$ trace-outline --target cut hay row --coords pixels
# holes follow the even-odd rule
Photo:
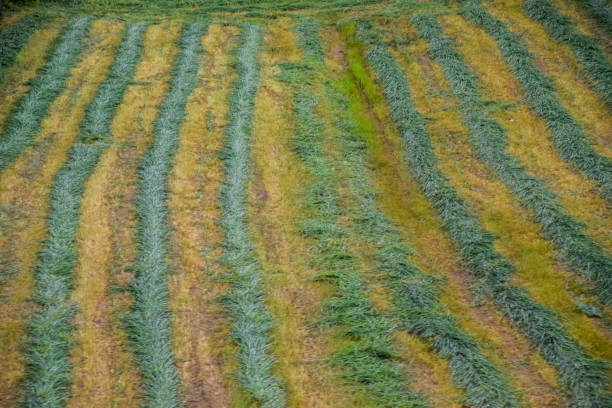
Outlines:
[[[167,222],[166,181],[178,143],[178,136],[184,116],[188,97],[196,85],[199,60],[202,50],[200,38],[206,28],[206,24],[197,22],[184,26],[177,44],[180,50],[175,57],[169,91],[159,107],[159,114],[154,124],[152,144],[140,161],[137,200],[137,244],[136,275],[131,285],[134,300],[132,312],[126,319],[127,324],[143,383],[144,406],[169,408],[181,406],[178,375],[174,366],[174,358],[170,342],[170,314],[167,303],[168,299],[167,277],[168,267],[166,260],[168,227]]]
[[[73,245],[78,224],[80,204],[85,182],[95,167],[102,149],[107,145],[109,126],[116,103],[120,101],[137,60],[144,25],[132,25],[127,28],[108,75],[108,79],[100,85],[92,102],[88,107],[78,140],[69,153],[68,160],[55,176],[50,195],[50,211],[48,221],[48,235],[44,243],[36,273],[36,286],[34,299],[41,309],[32,316],[28,329],[27,354],[28,366],[26,375],[24,405],[30,407],[40,406],[57,407],[62,406],[68,397],[70,366],[68,358],[72,328],[71,319],[76,309],[70,298],[73,270],[77,256]],[[100,132],[92,138],[91,130]]]
[[[587,10],[602,29],[608,34],[612,33],[612,8],[607,0],[579,0],[579,4],[580,4]]]
[[[561,156],[565,161],[573,164],[586,176],[597,182],[602,191],[602,195],[608,199],[612,198],[612,162],[609,158],[596,154],[585,137],[583,129],[561,104],[557,98],[550,80],[540,73],[533,63],[533,57],[527,50],[518,37],[507,28],[506,24],[494,17],[480,6],[477,1],[471,1],[463,8],[463,14],[467,20],[481,27],[490,35],[496,39],[498,47],[510,69],[521,83],[527,100],[536,112],[546,123],[553,136],[553,140]]]
[[[525,14],[535,21],[539,22],[543,26],[550,36],[556,40],[569,46],[581,64],[584,73],[590,80],[595,89],[606,103],[609,108],[612,108],[612,65],[593,39],[577,31],[571,21],[567,18],[561,15],[547,0],[524,0],[523,7]]]
[[[77,57],[83,47],[83,40],[89,29],[90,23],[90,17],[73,17],[68,22],[53,48],[49,51],[46,64],[39,71],[38,75],[32,82],[30,89],[20,100],[6,121],[0,139],[0,171],[16,159],[23,150],[30,144],[37,133],[51,103],[61,92],[69,75],[71,67],[76,63]]]
[[[324,306],[324,315],[319,322],[324,326],[337,328],[343,337],[343,347],[335,352],[331,360],[342,372],[343,377],[358,391],[363,391],[367,398],[380,407],[423,407],[427,406],[420,395],[408,389],[395,356],[391,341],[394,326],[391,321],[377,312],[368,297],[369,287],[362,279],[356,263],[356,255],[347,250],[347,231],[338,221],[338,217],[343,214],[336,191],[339,181],[330,162],[324,154],[324,123],[315,110],[318,104],[312,84],[322,79],[313,73],[322,67],[321,60],[323,56],[315,25],[307,20],[297,25],[298,43],[304,48],[305,64],[284,63],[280,79],[293,86],[293,108],[296,121],[295,133],[291,141],[293,149],[312,176],[312,182],[307,186],[306,195],[307,205],[312,215],[301,221],[300,230],[305,236],[313,239],[316,243],[310,251],[312,264],[318,271],[317,280],[329,282],[333,286],[335,294]]]
[[[172,273],[168,275],[169,307],[172,314],[171,325],[171,341],[176,360],[176,366],[181,385],[181,394],[185,406],[192,407],[206,401],[209,408],[225,407],[230,404],[228,396],[237,388],[230,369],[225,364],[225,356],[232,354],[225,334],[229,325],[224,313],[216,298],[224,289],[224,284],[217,279],[223,272],[218,262],[223,234],[217,222],[221,214],[217,198],[222,178],[221,161],[218,157],[218,150],[222,147],[223,129],[228,108],[226,103],[233,77],[232,57],[228,51],[234,49],[234,43],[238,30],[235,26],[211,24],[202,40],[204,55],[200,62],[197,83],[188,100],[172,169],[168,176],[168,215],[170,252],[169,263]]]
[[[429,138],[424,126],[424,118],[414,109],[408,84],[396,62],[387,52],[385,47],[374,38],[363,21],[358,24],[357,38],[361,41],[368,43],[366,58],[379,80],[397,128],[400,133],[405,151],[405,160],[411,172],[421,185],[422,190],[439,212],[445,229],[459,248],[461,256],[473,275],[487,288],[495,302],[509,319],[532,341],[546,361],[557,369],[561,383],[569,389],[573,407],[602,407],[611,402],[602,385],[606,382],[603,363],[588,357],[584,352],[568,335],[557,317],[549,310],[534,302],[524,289],[506,283],[513,271],[514,267],[493,248],[493,237],[486,233],[468,209],[464,201],[449,184],[445,176],[439,171]]]
[[[0,250],[3,267],[13,268],[14,274],[7,275],[0,286],[0,333],[0,347],[3,351],[3,368],[0,372],[0,382],[3,386],[3,391],[0,395],[0,406],[15,406],[22,396],[21,385],[26,363],[23,351],[27,321],[36,309],[35,304],[31,300],[35,287],[35,268],[39,261],[37,256],[47,232],[47,220],[49,205],[49,196],[54,177],[65,162],[69,151],[79,133],[79,125],[84,117],[86,107],[93,98],[100,83],[105,79],[117,46],[121,40],[120,23],[112,23],[107,20],[97,20],[92,23],[91,30],[86,39],[87,49],[91,50],[72,70],[65,89],[53,102],[31,149],[27,150],[2,172],[0,186],[0,216],[3,221],[0,225]],[[35,49],[44,55],[44,47]],[[47,28],[36,32],[35,37],[41,31],[46,34]]]
[[[475,148],[480,159],[493,169],[518,198],[524,206],[532,210],[541,227],[542,234],[556,246],[563,259],[573,266],[576,272],[590,279],[595,284],[595,291],[603,303],[607,305],[612,304],[612,262],[603,252],[602,248],[590,238],[583,234],[583,225],[567,214],[543,180],[533,176],[524,169],[515,157],[505,152],[506,136],[504,129],[495,121],[488,117],[488,111],[482,107],[487,106],[481,95],[476,78],[456,51],[451,41],[442,34],[440,26],[433,15],[420,15],[411,20],[418,28],[420,36],[428,41],[430,55],[441,67],[450,83],[452,92],[459,98],[463,119],[470,131],[470,139]]]
[[[260,29],[258,25],[244,24],[236,51],[236,69],[238,76],[233,85],[233,90],[229,97],[229,110],[225,136],[225,146],[222,151],[225,178],[220,190],[220,199],[222,214],[220,224],[225,233],[223,248],[222,263],[230,270],[227,278],[231,285],[230,290],[220,298],[232,318],[231,336],[239,347],[239,365],[237,376],[241,385],[263,408],[285,407],[285,392],[272,372],[274,364],[273,358],[269,355],[270,341],[268,331],[273,327],[273,319],[264,302],[264,288],[260,273],[261,266],[255,254],[250,230],[247,223],[246,190],[250,171],[249,167],[250,141],[253,117],[253,105],[255,94],[259,85],[259,65],[257,56],[262,39]]]
[[[365,140],[357,122],[347,114],[348,109],[347,102],[341,95],[336,95],[336,107],[341,113],[336,125],[339,130],[338,142],[344,147],[343,158],[351,169],[349,181],[354,200],[358,203],[359,210],[349,216],[357,222],[357,233],[376,247],[375,257],[378,269],[392,294],[394,316],[400,322],[399,326],[405,330],[418,336],[438,353],[442,357],[448,360],[454,382],[465,389],[464,404],[473,407],[518,407],[515,392],[510,389],[504,376],[482,355],[478,343],[470,336],[459,329],[456,322],[439,302],[437,283],[435,277],[427,275],[410,262],[409,256],[414,255],[407,243],[403,241],[398,231],[387,217],[379,210],[376,196],[369,180],[371,176],[364,160]],[[349,67],[355,67],[360,62],[349,57]],[[352,38],[346,38],[352,48],[357,46]]]
[[[8,67],[13,64],[17,55],[26,44],[34,31],[42,27],[46,19],[37,13],[31,13],[23,17],[6,28],[0,31],[0,84]]]

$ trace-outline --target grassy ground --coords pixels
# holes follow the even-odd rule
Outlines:
[[[0,366],[0,406],[216,407],[606,407],[611,403],[612,323],[608,298],[590,277],[606,278],[607,271],[576,270],[576,263],[559,249],[559,238],[544,231],[542,208],[561,208],[583,235],[574,245],[595,244],[609,265],[612,245],[609,186],[612,140],[607,71],[612,60],[612,42],[604,2],[564,0],[457,1],[359,0],[178,1],[92,0],[41,2],[5,2],[0,21],[0,164]],[[512,159],[541,184],[537,207],[522,199],[532,181],[509,179],[483,152],[486,133],[479,133],[474,117],[497,122],[504,141],[496,153]],[[144,27],[132,72],[121,49],[128,27]],[[557,10],[565,36],[538,10]],[[472,76],[465,84],[454,79],[456,65]],[[435,36],[443,36],[454,55],[443,54]],[[567,218],[556,217],[551,229]]]

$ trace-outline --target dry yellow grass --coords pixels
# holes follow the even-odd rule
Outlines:
[[[557,10],[560,14],[570,19],[578,31],[595,39],[600,47],[609,54],[612,50],[612,39],[606,34],[604,30],[600,29],[598,25],[588,11],[580,7],[578,2],[559,0],[548,0]]]
[[[366,78],[361,87],[373,103],[365,115],[370,115],[372,126],[369,147],[371,165],[376,173],[372,180],[379,195],[379,202],[384,213],[395,220],[403,236],[416,250],[412,260],[424,273],[443,275],[449,280],[441,288],[440,302],[446,306],[458,324],[459,328],[472,336],[478,341],[485,356],[510,378],[511,385],[521,393],[521,402],[534,401],[542,405],[560,403],[559,398],[554,394],[560,394],[556,389],[554,372],[539,356],[530,345],[489,302],[482,303],[474,297],[469,287],[468,272],[463,268],[454,247],[441,229],[440,221],[430,203],[421,193],[418,185],[407,172],[399,137],[393,128],[388,110],[379,91]],[[413,90],[414,94],[422,93],[424,85],[422,67],[430,75],[436,74],[440,79],[440,69],[421,57],[427,45],[419,41],[410,51],[410,58],[405,56],[406,48],[400,48],[402,55],[395,53],[397,59],[409,75],[416,75],[418,88]],[[457,402],[457,392],[446,386],[433,402],[438,406],[450,406],[449,399]],[[432,365],[442,376],[449,375],[446,368],[440,361]],[[394,31],[403,30],[403,34],[415,39],[416,32],[405,33],[406,25],[395,24]],[[449,89],[443,79],[434,83],[442,92]],[[425,347],[413,340],[417,351]]]
[[[256,94],[252,152],[254,173],[250,189],[250,220],[258,252],[263,265],[263,276],[267,290],[266,297],[267,306],[275,318],[273,354],[277,361],[277,374],[285,381],[288,392],[288,405],[298,407],[306,406],[329,407],[355,406],[354,396],[349,394],[324,362],[331,354],[333,345],[329,336],[315,327],[309,327],[321,313],[322,302],[329,294],[327,285],[308,281],[316,272],[309,267],[307,250],[313,243],[304,240],[297,227],[304,215],[299,204],[304,201],[304,187],[308,181],[298,159],[290,149],[290,139],[293,133],[292,104],[292,93],[289,87],[275,80],[274,75],[278,72],[274,64],[285,61],[299,61],[301,54],[291,30],[291,20],[283,19],[269,27],[260,59],[262,85]]]
[[[167,88],[164,81],[168,79],[173,57],[177,50],[173,42],[178,34],[179,24],[150,25],[145,34],[141,59],[137,65],[134,80],[148,85],[133,85],[128,88],[111,126],[113,145],[103,153],[98,166],[86,184],[77,234],[77,249],[79,259],[75,273],[75,288],[71,298],[76,302],[79,312],[75,318],[76,328],[75,336],[76,345],[71,352],[71,360],[74,366],[71,398],[68,402],[68,407],[101,406],[138,406],[139,379],[131,354],[127,348],[127,340],[119,317],[126,312],[128,300],[113,296],[109,289],[114,283],[113,270],[127,268],[134,257],[121,261],[116,248],[129,248],[134,245],[132,235],[123,244],[114,223],[121,222],[121,227],[134,226],[132,205],[127,212],[119,210],[127,188],[133,188],[137,161],[149,142],[157,106]],[[118,27],[108,28],[117,32]]]
[[[0,20],[0,29],[4,28],[10,25],[31,12],[27,9],[23,9],[23,10],[16,11],[9,13],[4,13],[1,19]]]
[[[422,393],[429,404],[435,407],[460,407],[463,391],[453,385],[447,361],[439,357],[422,341],[402,330],[396,330],[393,335],[392,345],[397,353],[409,387]],[[377,311],[384,313],[391,309],[391,300],[389,291],[383,281],[377,273],[364,273],[373,270],[375,248],[355,235],[346,238],[347,250],[355,256],[358,262],[357,267],[362,273],[362,279],[370,291],[369,297]],[[347,50],[335,30],[325,29],[323,33],[326,52],[325,64],[329,72],[326,77],[337,82],[350,78],[347,70],[345,57]],[[324,120],[325,128],[322,134],[327,135],[337,132],[333,127],[338,114],[325,98],[325,90],[321,88],[316,90],[319,103],[318,112]],[[343,146],[337,146],[336,142],[330,141],[325,145],[325,152],[331,162],[342,162]],[[340,185],[339,192],[339,206],[343,208],[357,207],[361,204],[354,202],[349,190]],[[342,166],[334,167],[339,180],[351,176],[343,171]],[[357,93],[344,96],[351,100],[360,100],[361,96]],[[340,217],[338,221],[342,225],[347,226],[353,222]],[[361,117],[369,115],[366,111],[351,112]],[[375,120],[373,117],[365,120]]]
[[[590,235],[608,251],[612,251],[612,221],[609,217],[606,202],[601,197],[595,184],[581,176],[573,167],[562,160],[558,155],[552,141],[552,137],[545,124],[523,101],[524,96],[521,86],[505,64],[493,39],[487,36],[485,32],[457,16],[440,17],[445,34],[456,40],[457,50],[478,78],[484,97],[489,100],[514,104],[512,108],[502,109],[490,115],[506,129],[508,141],[507,151],[515,156],[530,173],[547,181],[568,213],[587,225],[586,233]]]
[[[35,31],[30,38],[28,42],[17,56],[15,62],[6,71],[0,87],[0,129],[2,128],[5,120],[17,101],[25,94],[29,88],[29,81],[36,76],[36,72],[45,62],[45,58],[46,52],[49,46],[58,35],[61,27],[66,21],[55,20],[46,27]]]
[[[169,180],[169,207],[173,261],[173,273],[169,276],[170,308],[173,314],[172,327],[172,342],[183,389],[184,403],[187,407],[205,406],[214,408],[228,406],[228,376],[223,374],[221,332],[227,334],[227,319],[216,299],[223,291],[223,286],[216,280],[223,271],[217,261],[223,236],[219,226],[215,222],[221,214],[217,198],[223,175],[217,152],[223,145],[223,130],[228,109],[227,100],[234,74],[230,64],[232,58],[229,53],[235,45],[236,28],[215,24],[210,26],[202,41],[205,51],[200,68],[198,84],[190,96],[186,109],[186,114],[179,137],[179,146]]]
[[[483,5],[490,13],[507,24],[509,29],[520,36],[523,43],[534,58],[534,63],[539,70],[552,81],[558,98],[563,107],[572,115],[583,128],[586,136],[597,153],[612,158],[612,117],[609,113],[603,101],[589,86],[574,55],[568,47],[550,39],[542,26],[526,17],[522,11],[522,0],[494,0]]]
[[[591,355],[609,359],[612,354],[608,346],[611,337],[597,325],[596,319],[590,319],[577,310],[575,303],[566,289],[565,284],[573,281],[572,275],[555,261],[552,246],[540,237],[538,226],[532,222],[530,213],[517,205],[510,192],[482,163],[477,160],[468,140],[468,130],[462,125],[457,109],[457,104],[450,99],[444,100],[422,89],[422,81],[418,81],[415,69],[406,76],[415,92],[414,98],[417,108],[422,115],[436,119],[427,125],[434,149],[439,161],[439,167],[449,178],[451,184],[465,200],[474,213],[479,219],[483,228],[496,236],[495,248],[516,266],[516,273],[513,282],[526,288],[534,300],[556,312],[572,337],[587,350]],[[439,78],[434,77],[433,81],[439,82]],[[431,60],[427,63],[436,65]],[[413,53],[419,52],[415,48]],[[422,50],[426,49],[423,43]]]
[[[6,218],[7,227],[3,229],[0,240],[0,252],[6,261],[15,265],[17,269],[1,290],[5,299],[0,304],[0,329],[4,334],[0,339],[0,347],[3,351],[3,369],[0,375],[0,406],[11,406],[19,397],[16,387],[22,377],[25,363],[22,354],[25,323],[32,310],[32,305],[28,300],[32,292],[34,283],[33,269],[37,262],[37,253],[46,232],[45,216],[48,206],[48,195],[53,177],[65,160],[67,151],[78,133],[78,126],[84,115],[84,107],[92,98],[97,86],[103,79],[110,62],[116,40],[116,33],[108,33],[105,21],[99,20],[94,22],[83,51],[84,58],[73,68],[65,90],[51,105],[48,116],[42,123],[42,127],[32,146],[25,150],[19,158],[1,173],[2,181],[0,188],[0,206],[3,210],[2,219]]]

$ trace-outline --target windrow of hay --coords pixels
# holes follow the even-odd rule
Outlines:
[[[0,381],[4,387],[0,399],[11,407],[23,396],[18,387],[24,374],[25,363],[23,353],[25,333],[25,323],[33,310],[31,299],[34,283],[33,269],[37,262],[37,254],[47,231],[46,218],[49,203],[48,197],[54,175],[66,160],[67,152],[79,133],[79,123],[83,120],[85,107],[92,99],[98,85],[104,79],[116,45],[120,38],[114,33],[109,33],[106,21],[101,20],[93,23],[91,32],[86,40],[85,54],[81,60],[71,71],[71,75],[67,80],[67,87],[51,105],[48,116],[41,122],[41,129],[32,146],[1,173],[0,198],[3,224],[0,245],[4,267],[13,272],[7,275],[1,287],[3,300],[0,304],[0,324],[3,334],[0,338],[5,369],[0,372]]]
[[[159,116],[155,119],[152,144],[140,161],[137,203],[138,222],[137,227],[137,243],[136,276],[131,283],[134,300],[131,313],[126,320],[141,375],[145,406],[170,408],[182,406],[182,402],[179,393],[179,381],[171,345],[170,324],[170,314],[167,303],[168,298],[167,275],[168,233],[166,196],[167,178],[178,144],[178,138],[188,98],[196,85],[200,55],[202,51],[201,37],[208,24],[196,22],[184,26],[178,42],[179,52],[175,57],[169,91],[159,107]]]
[[[243,24],[235,55],[235,66],[238,76],[233,84],[233,90],[229,97],[228,123],[225,129],[225,144],[221,154],[225,179],[220,190],[220,198],[222,213],[220,224],[224,231],[222,263],[229,271],[226,277],[231,286],[221,298],[232,321],[231,336],[238,347],[238,366],[236,374],[242,388],[249,393],[248,398],[266,408],[285,407],[286,394],[279,381],[273,373],[274,360],[269,353],[270,343],[269,331],[275,323],[264,301],[264,285],[261,275],[261,265],[254,250],[251,233],[247,221],[247,187],[250,174],[250,148],[255,96],[259,83],[259,69],[258,54],[262,37],[261,28],[253,24]]]
[[[375,266],[392,293],[393,315],[399,321],[400,327],[418,336],[427,343],[441,356],[448,359],[453,378],[458,386],[465,388],[464,404],[477,407],[497,406],[504,407],[518,406],[516,397],[502,374],[482,354],[476,341],[457,327],[457,323],[449,316],[448,312],[438,301],[438,283],[435,277],[426,274],[411,263],[409,258],[413,253],[407,243],[402,241],[399,232],[380,211],[376,203],[376,197],[368,180],[366,167],[362,156],[364,137],[358,124],[353,120],[343,119],[338,121],[340,140],[345,149],[344,158],[353,168],[349,182],[360,211],[351,216],[357,220],[357,232],[375,246]],[[349,43],[353,48],[357,48],[354,37],[354,32],[349,32],[346,36]],[[346,111],[348,103],[339,97],[336,103]],[[349,56],[351,67],[359,62]]]
[[[70,69],[77,61],[77,56],[83,48],[85,37],[89,29],[91,21],[91,17],[78,16],[70,19],[48,54],[46,64],[38,70],[38,74],[27,92],[19,101],[5,122],[0,139],[0,171],[13,162],[26,147],[30,145],[38,132],[42,121],[46,115],[50,105],[66,86],[66,80],[70,73]]]
[[[57,173],[53,182],[50,195],[50,211],[48,221],[48,234],[39,257],[40,261],[36,271],[36,288],[34,298],[40,309],[32,316],[28,328],[27,354],[28,368],[26,375],[24,404],[31,406],[42,405],[53,406],[62,404],[69,396],[69,378],[71,366],[68,356],[73,325],[71,320],[75,312],[75,306],[70,297],[73,284],[73,272],[78,256],[74,244],[85,183],[95,168],[102,150],[106,147],[110,138],[109,129],[114,110],[122,97],[139,55],[138,51],[145,25],[128,25],[110,68],[106,80],[100,84],[92,101],[87,107],[85,117],[82,123],[78,140],[68,154],[68,160]],[[115,24],[109,24],[106,29],[113,33],[117,28]]]
[[[562,16],[547,0],[524,0],[523,7],[525,12],[529,17],[543,25],[543,26],[551,37],[560,42],[567,44],[572,50],[581,64],[583,72],[590,80],[592,85],[598,92],[609,108],[612,108],[612,64],[599,48],[593,39],[577,31],[570,20],[566,17]]]
[[[445,176],[439,171],[429,138],[423,124],[424,119],[415,109],[410,98],[410,90],[405,78],[394,60],[375,40],[367,52],[367,57],[382,86],[394,120],[400,132],[406,153],[406,161],[413,174],[419,181],[424,192],[437,208],[443,220],[443,226],[460,249],[462,257],[474,276],[488,289],[492,297],[505,314],[538,348],[546,360],[556,367],[564,383],[572,392],[573,401],[578,406],[602,403],[608,398],[602,388],[604,378],[602,362],[588,358],[584,352],[568,335],[556,316],[552,312],[533,301],[524,289],[506,283],[515,268],[493,248],[493,238],[482,229],[477,220],[469,211],[464,201],[449,184]],[[372,41],[371,37],[364,35],[361,41]]]
[[[602,195],[608,199],[612,197],[612,159],[596,153],[589,144],[582,128],[559,102],[549,79],[540,73],[533,63],[533,57],[514,33],[510,31],[502,21],[496,19],[484,9],[475,1],[470,1],[462,11],[469,21],[482,27],[486,32],[497,40],[499,49],[510,68],[522,85],[527,100],[540,117],[545,121],[553,136],[553,140],[560,155],[564,160],[575,165],[586,176],[597,182],[602,191]]]
[[[216,221],[221,216],[217,198],[222,178],[221,163],[217,154],[222,144],[223,129],[228,108],[226,102],[231,82],[234,78],[229,50],[233,48],[236,31],[235,27],[212,24],[202,40],[205,55],[200,64],[197,84],[187,103],[184,122],[179,135],[178,149],[168,181],[168,204],[170,232],[170,252],[173,256],[170,265],[174,272],[168,278],[169,294],[169,305],[172,315],[171,327],[173,348],[177,363],[177,370],[181,381],[184,406],[197,407],[204,403],[211,408],[228,406],[230,385],[236,383],[224,373],[228,370],[223,360],[226,347],[221,340],[222,332],[228,325],[223,312],[215,298],[222,293],[223,285],[218,279],[222,271],[217,259],[220,253],[222,233]]]

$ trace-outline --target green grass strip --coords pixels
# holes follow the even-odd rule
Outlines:
[[[343,346],[332,355],[332,363],[340,368],[343,376],[351,386],[360,391],[379,407],[426,407],[425,403],[420,395],[408,389],[391,344],[391,338],[394,327],[391,321],[377,312],[368,297],[368,285],[362,281],[356,262],[356,256],[347,250],[348,231],[336,220],[345,210],[339,207],[337,189],[340,181],[324,151],[325,134],[323,121],[315,111],[318,104],[317,98],[313,92],[314,84],[324,79],[319,73],[322,68],[323,56],[320,39],[317,34],[318,25],[312,20],[302,19],[294,27],[298,36],[298,42],[304,52],[304,64],[281,64],[282,72],[278,79],[290,84],[293,90],[293,108],[296,120],[295,133],[291,140],[291,146],[313,177],[311,183],[307,186],[306,207],[309,215],[300,222],[300,232],[306,236],[314,239],[315,245],[311,250],[310,262],[319,272],[315,279],[330,282],[336,293],[324,306],[324,314],[320,321],[322,325],[335,328],[341,333]]]
[[[405,153],[405,160],[411,172],[441,217],[443,226],[459,249],[462,258],[471,273],[488,291],[499,308],[534,345],[546,361],[556,368],[561,382],[569,389],[573,407],[604,407],[610,405],[610,396],[604,391],[606,363],[588,357],[582,348],[571,339],[554,313],[532,300],[523,288],[511,285],[507,282],[514,270],[514,266],[500,255],[494,248],[492,235],[484,231],[463,200],[451,186],[446,178],[438,168],[429,137],[424,125],[425,119],[416,110],[412,102],[410,90],[407,80],[395,60],[368,27],[367,22],[360,21],[357,26],[357,39],[368,44],[366,58],[377,77],[400,135]]]
[[[239,367],[237,375],[241,385],[263,408],[285,407],[285,393],[278,380],[272,373],[274,360],[268,353],[271,341],[268,332],[273,326],[273,319],[264,302],[264,284],[260,274],[261,266],[256,256],[247,220],[247,194],[246,190],[250,173],[249,168],[250,140],[253,117],[253,106],[256,91],[258,87],[259,65],[257,57],[262,38],[259,26],[245,23],[242,28],[238,46],[235,52],[235,65],[238,75],[229,98],[228,122],[225,133],[225,146],[221,155],[224,162],[224,170],[225,178],[220,191],[220,199],[222,214],[220,224],[225,232],[222,261],[229,271],[227,278],[231,285],[230,290],[220,298],[222,302],[228,310],[232,320],[231,335],[239,347]]]
[[[455,50],[452,41],[444,36],[438,23],[433,15],[420,15],[411,20],[419,29],[420,36],[428,41],[430,55],[442,68],[451,85],[452,91],[460,100],[460,108],[464,123],[468,126],[470,133],[470,140],[477,152],[478,157],[494,170],[500,178],[514,193],[523,205],[533,211],[535,217],[540,224],[540,230],[543,236],[554,244],[562,258],[572,266],[574,271],[592,281],[595,287],[595,291],[605,305],[612,305],[612,261],[604,253],[601,247],[583,233],[584,225],[565,213],[563,207],[556,201],[556,197],[548,188],[544,180],[535,177],[527,172],[513,155],[506,153],[506,135],[501,125],[488,117],[487,101],[483,100],[474,75]]]
[[[609,4],[607,0],[578,0],[578,2],[583,8],[587,10],[595,21],[596,21],[600,28],[604,30],[608,35],[612,34],[612,8]]]
[[[47,56],[47,63],[39,69],[37,77],[33,80],[28,91],[18,102],[5,123],[0,140],[0,171],[13,162],[26,147],[30,145],[37,133],[52,101],[58,96],[65,86],[65,82],[69,75],[70,69],[77,61],[77,56],[83,48],[84,43],[83,38],[87,35],[91,18],[79,16],[71,18],[51,49]]]
[[[561,15],[547,0],[524,0],[523,7],[524,12],[533,20],[539,22],[545,29],[550,36],[556,40],[569,46],[581,64],[583,72],[591,82],[593,86],[606,103],[609,108],[612,108],[612,65],[600,49],[592,38],[577,31],[570,20],[566,17]]]
[[[174,408],[182,405],[179,393],[179,379],[174,365],[175,361],[170,341],[170,313],[168,307],[167,266],[168,246],[168,233],[166,193],[167,178],[178,144],[178,138],[188,98],[196,85],[200,58],[202,52],[201,38],[207,26],[206,22],[197,22],[183,26],[181,35],[177,42],[179,51],[175,58],[168,92],[159,106],[159,115],[154,122],[152,144],[141,159],[138,171],[139,177],[137,199],[137,243],[136,276],[131,285],[134,301],[131,313],[126,319],[130,339],[137,357],[138,366],[143,379],[144,407],[153,408]]]
[[[500,52],[510,69],[522,85],[527,100],[534,110],[546,123],[553,136],[553,141],[563,160],[576,166],[585,176],[594,180],[599,186],[604,197],[612,200],[612,162],[609,158],[596,154],[588,142],[582,128],[570,114],[562,107],[555,94],[551,81],[539,72],[533,62],[533,58],[517,36],[509,30],[505,23],[496,19],[489,13],[481,7],[477,1],[469,1],[462,10],[462,14],[468,21],[479,26],[496,39]]]
[[[2,79],[7,68],[13,64],[17,55],[28,41],[33,32],[46,24],[46,18],[38,13],[30,13],[15,22],[0,32],[0,83],[2,83]]]
[[[68,358],[72,328],[71,320],[77,308],[70,299],[72,286],[73,270],[77,257],[74,245],[79,218],[80,205],[85,183],[97,164],[101,153],[108,145],[110,140],[110,124],[115,107],[121,100],[129,79],[139,58],[144,24],[128,26],[105,81],[97,89],[94,99],[88,106],[77,143],[70,150],[67,161],[57,173],[51,188],[47,238],[44,242],[36,272],[36,285],[34,300],[40,308],[32,317],[28,327],[27,356],[28,365],[26,374],[23,407],[62,407],[69,396],[69,377],[72,368]],[[90,139],[90,133],[94,129],[97,133],[97,139]]]
[[[464,405],[477,408],[496,407],[518,407],[515,392],[509,388],[506,378],[483,356],[477,342],[458,328],[455,321],[438,301],[438,286],[440,279],[424,273],[408,260],[413,253],[392,223],[378,208],[376,195],[370,182],[372,174],[365,160],[367,143],[366,134],[374,132],[363,120],[363,108],[358,99],[350,103],[340,94],[334,97],[338,112],[336,126],[339,130],[338,143],[344,147],[342,164],[350,168],[350,176],[347,181],[351,187],[355,208],[350,216],[357,223],[357,234],[376,246],[374,257],[377,262],[376,270],[392,293],[393,315],[399,322],[399,326],[411,333],[418,336],[442,357],[448,360],[454,382],[465,389]],[[355,79],[359,81],[362,70],[358,55],[353,53],[358,47],[351,35],[347,40],[351,49],[347,57]],[[344,94],[359,98],[359,91],[351,80],[339,83]]]

